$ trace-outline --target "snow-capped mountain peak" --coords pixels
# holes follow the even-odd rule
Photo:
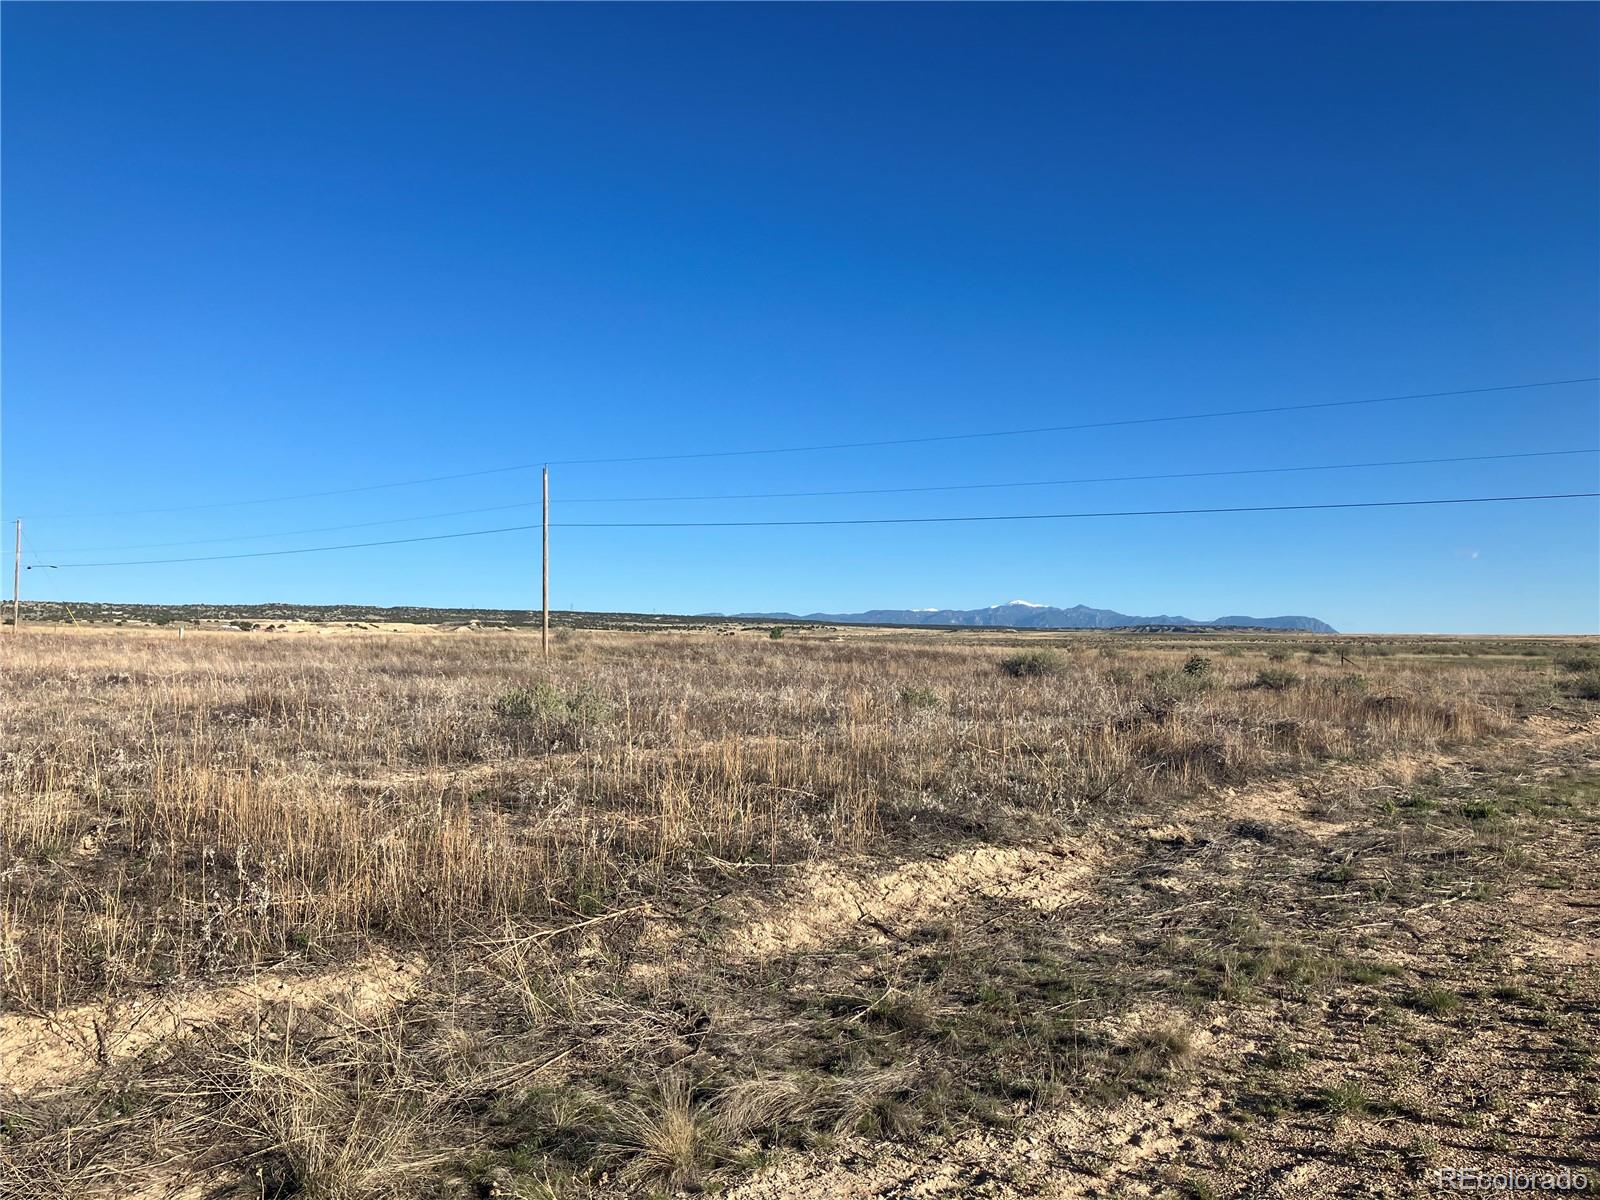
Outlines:
[[[968,626],[1026,629],[1108,629],[1146,626],[1274,629],[1332,634],[1337,631],[1320,620],[1305,616],[1252,617],[1234,614],[1202,622],[1180,615],[1132,616],[1111,610],[1092,608],[1081,604],[1064,609],[1024,600],[1016,600],[975,610],[873,610],[857,613],[813,613],[803,616],[787,612],[745,613],[735,614],[743,618],[769,620],[804,620],[832,623],[957,627]]]

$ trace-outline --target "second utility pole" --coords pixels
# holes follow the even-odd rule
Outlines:
[[[549,655],[549,491],[548,466],[542,472],[542,626],[541,643],[543,656],[547,659]],[[20,546],[20,521],[19,523],[19,548]]]
[[[13,634],[20,633],[20,577],[22,550],[21,533],[22,521],[18,518],[16,522],[13,588]]]

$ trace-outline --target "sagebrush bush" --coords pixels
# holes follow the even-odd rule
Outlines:
[[[914,710],[929,710],[941,707],[942,702],[938,694],[932,689],[925,686],[909,686],[901,689],[900,698],[903,705]]]
[[[1569,697],[1587,700],[1600,700],[1600,666],[1571,674],[1561,681],[1561,691]]]
[[[584,688],[570,694],[564,694],[550,682],[541,680],[529,687],[519,687],[506,692],[494,702],[494,711],[501,717],[516,720],[545,719],[572,719],[587,723],[603,721],[610,715],[610,705],[604,698]]]
[[[1155,673],[1150,678],[1152,698],[1157,704],[1171,705],[1187,698],[1201,695],[1213,689],[1213,680],[1209,675],[1174,671]]]
[[[1256,686],[1265,689],[1281,691],[1289,689],[1298,683],[1299,677],[1294,671],[1284,668],[1265,668],[1258,672],[1256,679]]]
[[[494,703],[494,710],[497,715],[510,719],[523,720],[541,716],[555,715],[562,703],[560,693],[547,681],[540,681],[531,687],[518,687],[504,693]]]
[[[1212,664],[1210,659],[1200,654],[1195,654],[1188,657],[1183,667],[1184,674],[1193,677],[1205,676],[1210,673]]]
[[[1047,650],[1032,650],[1006,657],[999,665],[1002,673],[1014,678],[1030,678],[1054,676],[1062,673],[1065,668],[1065,661],[1058,652]]]
[[[1350,673],[1338,677],[1328,684],[1329,689],[1336,695],[1358,695],[1363,694],[1369,689],[1369,681],[1365,675],[1357,673]]]

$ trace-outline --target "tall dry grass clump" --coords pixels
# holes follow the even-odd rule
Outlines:
[[[867,846],[888,821],[958,826],[1003,808],[1049,820],[1129,797],[1180,793],[1310,761],[1468,740],[1495,728],[1515,698],[1486,696],[1484,667],[1386,660],[1365,678],[1315,664],[1285,686],[1258,687],[1265,661],[1247,656],[1187,672],[1182,650],[1101,654],[1072,644],[1034,652],[807,639],[736,641],[699,636],[573,635],[547,666],[522,637],[297,637],[33,632],[9,644],[0,781],[0,954],[7,1000],[44,1008],[152,982],[352,953],[375,939],[451,944],[506,925],[597,912],[626,890],[653,887],[692,859],[780,861]]]

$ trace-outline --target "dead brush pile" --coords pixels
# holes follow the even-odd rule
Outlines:
[[[421,1194],[419,1179],[492,1190],[508,1161],[524,1195],[653,1180],[678,1188],[753,1162],[775,1143],[873,1123],[892,1132],[903,1064],[862,1059],[799,1090],[772,1053],[758,1074],[693,1075],[675,1064],[702,1049],[708,1002],[661,953],[674,937],[710,938],[712,901],[766,887],[786,865],[989,841],[1069,842],[1104,815],[1332,760],[1453,745],[1493,733],[1550,690],[1549,672],[1395,657],[1363,663],[1360,674],[1319,659],[1264,687],[1268,661],[1255,650],[1194,665],[1186,648],[1101,652],[1101,640],[1059,638],[1036,671],[984,645],[590,634],[566,635],[548,666],[523,637],[273,637],[33,632],[8,644],[0,762],[0,990],[10,1020],[101,1010],[139,996],[180,995],[262,972],[328,969],[377,951],[427,958],[428,984],[382,1023],[332,1002],[195,1031],[125,1063],[105,1052],[90,1092],[44,1094],[12,1079],[17,1112],[6,1160],[64,1190],[123,1187],[138,1155],[253,1174],[255,1194],[342,1197]],[[748,1036],[827,1060],[786,1014],[718,1015],[717,1038]],[[869,995],[847,1023],[869,1029],[894,1019]]]

